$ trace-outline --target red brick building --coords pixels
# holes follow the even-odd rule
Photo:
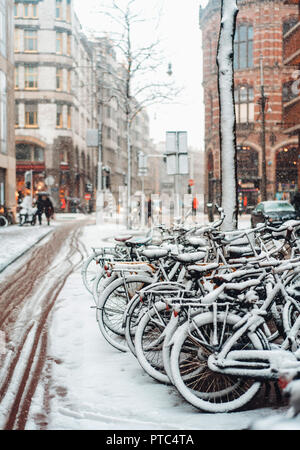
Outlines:
[[[298,6],[298,17],[293,22],[293,26],[284,33],[283,38],[283,63],[289,67],[294,68],[291,84],[291,98],[289,98],[287,102],[283,103],[283,120],[285,131],[289,136],[298,136],[298,148],[300,148],[300,70],[299,72],[300,64],[300,4],[299,0],[285,0],[285,5],[294,5]],[[298,189],[300,189],[300,163],[298,166]]]
[[[237,139],[237,167],[240,205],[246,207],[253,206],[261,199],[262,165],[262,149],[265,148],[266,168],[266,187],[268,200],[277,197],[289,198],[298,186],[298,169],[300,165],[298,157],[298,136],[286,130],[287,105],[294,96],[295,68],[285,64],[283,36],[288,35],[298,21],[298,6],[293,1],[275,0],[238,0],[238,11],[234,48],[236,125]],[[200,8],[200,27],[202,31],[203,59],[203,79],[205,110],[205,156],[207,171],[205,183],[206,201],[220,201],[221,194],[220,187],[219,114],[219,101],[217,83],[217,73],[216,56],[218,41],[221,7],[221,0],[210,0],[205,8]],[[265,106],[264,110],[265,126],[263,127],[261,102],[262,94],[261,85],[264,85]],[[300,123],[293,113],[289,123],[293,127]]]

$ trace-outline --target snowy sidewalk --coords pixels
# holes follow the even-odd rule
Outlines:
[[[55,220],[51,221],[51,225],[47,226],[46,224],[33,226],[29,225],[25,225],[21,227],[18,225],[14,225],[0,228],[0,246],[1,250],[0,257],[0,274],[9,265],[23,255],[58,226],[68,221],[83,220],[87,217],[82,214],[56,214]]]
[[[29,250],[33,245],[37,244],[40,240],[53,231],[54,226],[26,226],[21,227],[17,225],[13,225],[5,228],[0,228],[0,245],[1,249],[0,258],[0,273],[9,265]]]

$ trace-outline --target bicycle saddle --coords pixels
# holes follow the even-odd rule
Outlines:
[[[146,257],[147,259],[152,260],[162,258],[168,255],[169,251],[167,248],[159,248],[157,249],[147,249],[142,252],[142,255]]]
[[[125,244],[126,245],[132,247],[143,245],[145,245],[152,241],[152,237],[150,236],[148,237],[138,237],[132,238],[126,241]]]
[[[121,242],[125,242],[132,238],[132,235],[128,236],[121,237],[123,236],[113,238],[116,240],[114,241]]]
[[[187,238],[187,242],[191,245],[195,247],[206,247],[207,245],[207,241],[204,239],[200,237],[194,236],[192,236]]]
[[[173,254],[172,257],[176,260],[183,263],[191,263],[203,260],[207,253],[204,251],[200,251],[198,252],[186,253],[176,254],[178,255]]]

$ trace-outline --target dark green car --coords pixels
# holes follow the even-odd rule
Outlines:
[[[268,220],[271,226],[279,226],[283,223],[288,220],[297,219],[297,214],[294,207],[287,201],[281,200],[283,201],[264,201],[258,204],[252,212],[251,215],[251,226],[255,228],[258,223],[264,223]]]

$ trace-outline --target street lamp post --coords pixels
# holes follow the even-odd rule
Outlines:
[[[99,100],[98,111],[98,167],[97,188],[96,211],[96,224],[103,224],[104,219],[103,214],[103,197],[102,166],[103,162],[102,141],[102,126],[101,107],[101,103]]]
[[[262,163],[261,168],[262,172],[261,187],[261,200],[263,201],[267,200],[267,196],[266,175],[266,148],[265,125],[265,111],[266,99],[264,89],[264,85],[263,62],[263,58],[260,54],[260,73],[261,93],[261,97],[260,101],[261,111],[262,126],[261,133],[262,158]]]

